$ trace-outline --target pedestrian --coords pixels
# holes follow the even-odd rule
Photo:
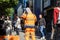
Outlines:
[[[45,19],[44,19],[42,14],[40,14],[39,17],[38,26],[39,24],[39,29],[42,35],[40,36],[42,36],[41,39],[41,40],[45,39],[45,35],[44,31],[46,27],[44,26],[46,26],[46,22]]]
[[[57,2],[57,7],[54,8],[53,20],[54,22],[55,34],[54,32],[55,36],[54,34],[54,39],[57,40],[58,36],[59,36],[60,28],[60,2]]]
[[[4,16],[3,19],[1,15],[0,18],[0,35],[2,35],[2,36],[6,34],[6,33],[3,26],[4,22]]]
[[[20,21],[21,21],[19,17],[18,18],[17,14],[15,14],[15,18],[13,22],[14,22],[13,26],[14,24],[14,30],[16,31],[17,35],[19,35],[19,31],[21,31],[21,26]]]
[[[35,14],[32,13],[29,7],[28,6],[21,17],[25,20],[24,29],[25,27],[25,40],[30,40],[30,35],[32,39],[32,40],[36,40],[35,37],[35,23],[37,19],[35,15]]]
[[[3,26],[6,30],[6,35],[11,35],[12,31],[12,21],[11,21],[9,16],[6,16]]]
[[[54,36],[55,29],[54,28],[53,23],[53,19],[51,23],[52,27],[52,31],[51,36],[51,40],[53,40]]]

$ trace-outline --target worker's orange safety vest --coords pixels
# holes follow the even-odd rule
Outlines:
[[[24,12],[22,16],[25,20],[25,25],[30,26],[34,26],[37,19],[35,15],[31,13],[25,14]]]

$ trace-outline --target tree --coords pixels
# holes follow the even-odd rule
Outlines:
[[[20,2],[17,0],[0,0],[0,15],[7,15],[8,14],[9,15],[11,11],[11,8],[13,11],[14,7]]]

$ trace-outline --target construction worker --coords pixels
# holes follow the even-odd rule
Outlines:
[[[25,29],[25,40],[29,40],[31,38],[29,38],[31,35],[32,40],[36,40],[35,37],[35,27],[34,29],[35,23],[37,19],[35,15],[35,14],[32,13],[29,7],[27,7],[26,10],[21,17],[25,20],[25,27],[24,25]]]

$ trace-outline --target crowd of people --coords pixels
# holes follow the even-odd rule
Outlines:
[[[2,30],[1,32],[2,32],[2,34],[0,34],[0,35],[11,35],[12,32],[12,30],[16,31],[17,35],[19,35],[19,30],[21,30],[21,25],[20,25],[20,18],[16,15],[14,16],[14,20],[11,20],[11,18],[9,16],[1,16],[1,18],[0,18],[0,26],[2,27],[0,28]],[[5,29],[3,30],[3,29]],[[3,33],[3,32],[5,32]],[[5,30],[5,31],[4,30]],[[3,31],[3,32],[2,32]]]
[[[35,29],[35,24],[38,21],[37,25],[38,24],[38,28],[41,33],[41,40],[46,40],[46,38],[45,37],[47,36],[45,34],[46,34],[46,32],[44,32],[44,30],[46,31],[46,21],[45,21],[45,18],[43,18],[43,15],[41,14],[39,15],[39,20],[37,20],[37,18],[36,15],[34,13],[33,14],[29,7],[28,7],[24,10],[23,14],[19,17],[17,16],[17,14],[14,14],[14,17],[12,21],[11,18],[9,16],[2,16],[0,17],[0,35],[8,35],[9,36],[9,35],[12,35],[12,31],[16,31],[16,34],[19,35],[19,32],[22,31],[22,27],[21,27],[21,19],[23,19],[24,20],[24,28],[25,30],[24,30],[24,33],[25,33],[25,40],[29,40],[30,37],[31,35],[32,40],[36,40],[35,32],[36,32],[36,29]],[[53,39],[54,31],[52,31],[51,39]],[[55,29],[52,27],[52,29]],[[55,16],[56,16],[56,15]],[[55,17],[56,18],[56,17]],[[4,30],[4,31],[3,30]],[[3,32],[2,31],[3,31]],[[1,33],[2,32],[2,33]]]
[[[11,18],[9,16],[4,16],[5,15],[1,16],[0,20],[1,22],[0,23],[1,28],[0,29],[1,29],[0,32],[2,32],[2,33],[0,33],[0,35],[6,35],[9,36],[9,35],[12,35],[12,31],[16,31],[16,35],[19,35],[19,32],[22,31],[22,27],[21,27],[21,19],[23,19],[24,20],[24,28],[25,30],[24,31],[25,32],[25,40],[29,40],[30,35],[32,37],[32,40],[36,40],[36,38],[35,37],[37,37],[35,36],[35,30],[37,30],[35,29],[35,24],[37,22],[37,18],[36,15],[33,13],[32,12],[28,6],[25,11],[23,12],[23,14],[19,17],[17,16],[17,14],[14,14],[14,17],[12,21]],[[40,18],[38,23],[37,23],[39,25],[39,29],[41,32],[42,33],[42,38],[41,39],[45,39],[45,35],[43,31],[46,25],[45,19],[44,19],[42,14],[39,15],[39,18]],[[6,30],[4,31],[4,30]],[[3,31],[3,32],[2,32]],[[4,33],[3,33],[4,32]]]

